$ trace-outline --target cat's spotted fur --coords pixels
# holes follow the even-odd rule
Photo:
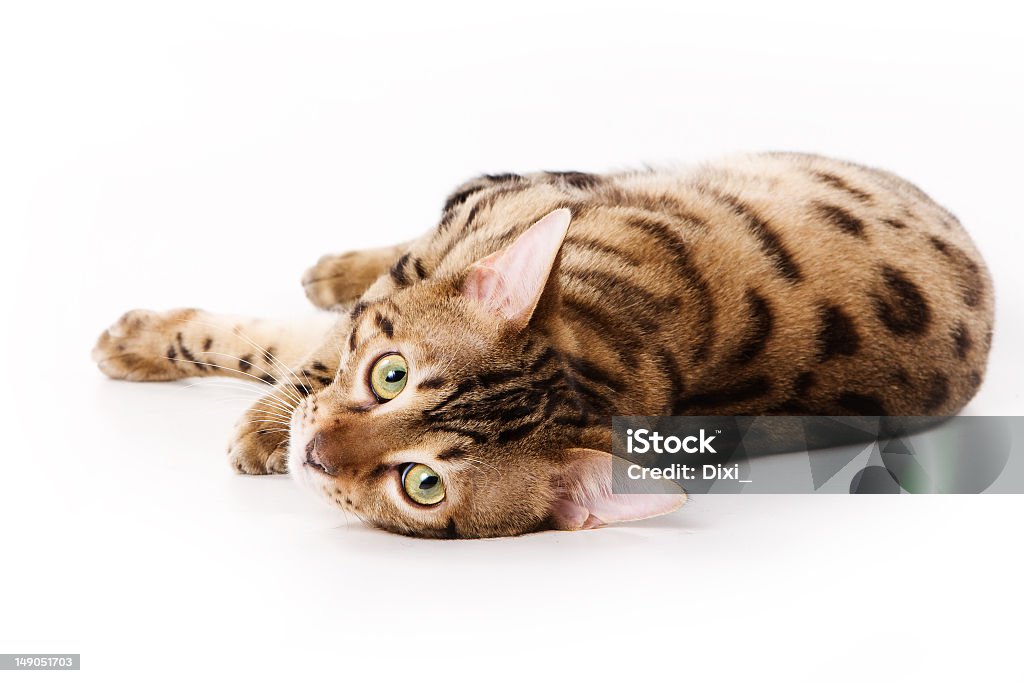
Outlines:
[[[112,377],[142,380],[248,372],[274,385],[273,392],[246,415],[230,447],[230,458],[239,472],[283,472],[287,459],[294,476],[373,524],[403,533],[449,537],[510,535],[547,527],[576,528],[609,520],[586,510],[586,497],[603,486],[578,476],[581,461],[609,448],[609,416],[665,414],[767,414],[926,415],[955,413],[975,394],[982,380],[992,335],[994,293],[984,264],[957,219],[908,182],[886,172],[817,156],[781,153],[740,157],[679,172],[648,171],[601,176],[579,173],[485,176],[466,183],[447,199],[439,225],[420,239],[397,247],[325,257],[303,278],[307,294],[317,306],[343,312],[317,349],[295,327],[273,331],[256,321],[227,321],[200,312],[130,313],[100,338],[95,357]],[[524,325],[509,324],[467,289],[475,263],[514,244],[529,227],[556,209],[568,209],[572,218],[549,278],[539,288]],[[433,509],[403,499],[395,470],[406,461],[427,463],[445,479],[449,497]],[[410,384],[396,400],[377,405],[365,384],[370,363],[393,350],[410,359]]]

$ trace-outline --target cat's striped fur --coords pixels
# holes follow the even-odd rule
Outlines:
[[[326,257],[305,275],[306,294],[321,307],[344,311],[324,344],[288,375],[266,368],[278,384],[273,412],[291,413],[293,471],[314,445],[326,469],[296,475],[374,524],[405,533],[440,536],[505,536],[551,525],[551,505],[566,485],[562,475],[573,448],[608,449],[610,416],[664,414],[762,414],[927,415],[955,413],[974,395],[982,380],[992,335],[994,297],[987,269],[957,219],[914,186],[886,172],[817,156],[782,153],[745,156],[676,172],[644,171],[602,176],[578,173],[501,174],[470,180],[447,199],[438,227],[414,242],[391,248]],[[525,329],[508,329],[467,300],[462,289],[472,264],[510,245],[541,217],[564,207],[573,218],[534,315]],[[167,330],[153,378],[217,372],[203,354],[225,342],[158,317]],[[287,437],[254,412],[233,443],[232,460],[242,472],[282,470]],[[451,482],[443,511],[411,508],[395,498],[393,465],[416,457]],[[414,358],[409,395],[400,406],[366,402],[366,364],[390,348]],[[128,375],[123,347],[132,335],[106,336],[97,352],[103,368],[115,377]],[[288,340],[268,339],[262,344],[284,349]],[[184,350],[197,362],[180,363]]]

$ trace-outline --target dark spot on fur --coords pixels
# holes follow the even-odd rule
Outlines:
[[[881,222],[892,228],[900,230],[908,229],[906,223],[899,219],[893,218],[882,218]]]
[[[177,352],[173,345],[169,345],[166,355],[172,362],[177,363]]]
[[[795,381],[794,386],[794,391],[799,398],[806,398],[816,382],[816,379],[813,373],[808,371],[800,374]]]
[[[392,339],[394,335],[394,325],[392,320],[384,316],[380,313],[377,313],[375,317],[375,321],[378,327],[381,331],[388,339]]]
[[[962,298],[965,304],[973,308],[978,306],[982,301],[985,290],[985,286],[980,266],[974,261],[962,250],[935,236],[930,236],[929,240],[932,246],[951,263],[956,271],[960,282]]]
[[[213,343],[213,339],[209,337],[204,339],[202,346],[203,351],[209,351]]]
[[[957,357],[962,360],[966,358],[967,354],[972,346],[972,339],[968,330],[963,322],[959,322],[957,326],[952,332],[952,336],[955,347]]]
[[[444,537],[450,539],[456,539],[459,537],[457,528],[456,523],[454,517],[450,517],[446,527],[444,531]]]
[[[874,416],[886,416],[887,412],[879,399],[873,396],[851,392],[843,392],[837,399],[839,406],[853,415]]]
[[[865,238],[864,225],[862,221],[845,210],[837,206],[830,204],[817,202],[814,206],[817,213],[843,232],[850,235],[861,238]]]
[[[826,306],[821,313],[821,322],[822,326],[819,332],[819,360],[824,361],[839,355],[851,356],[857,353],[860,347],[860,336],[852,319],[839,306]]]
[[[765,414],[778,415],[811,415],[816,412],[807,405],[797,400],[790,399],[764,411]]]
[[[248,371],[252,366],[252,356],[248,354],[243,356],[239,359],[238,363],[240,370],[244,371]]]
[[[362,301],[358,301],[354,306],[350,312],[350,318],[353,323],[362,315],[369,306],[368,302]]]
[[[263,381],[270,384],[275,384],[276,380],[272,375],[264,374],[259,377]]]
[[[919,288],[902,272],[888,265],[882,267],[882,274],[884,289],[874,294],[874,304],[876,315],[890,331],[899,336],[919,336],[926,331],[931,321],[931,311]]]
[[[422,280],[426,278],[427,274],[425,267],[421,259],[417,257],[415,258],[413,263],[416,274],[418,279]]]
[[[328,367],[321,362],[317,361],[314,361],[311,366],[314,371],[324,373],[329,372]]]
[[[771,382],[766,376],[757,376],[747,381],[714,391],[695,394],[680,400],[677,404],[678,409],[710,408],[739,403],[763,396],[771,391]]]
[[[925,411],[930,413],[940,408],[949,399],[949,380],[947,376],[941,373],[933,376],[929,384],[928,392],[923,405]]]

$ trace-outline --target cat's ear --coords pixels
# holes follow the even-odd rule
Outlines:
[[[525,327],[541,299],[556,261],[571,219],[570,210],[562,208],[551,212],[540,219],[518,237],[511,245],[480,260],[470,267],[462,286],[463,295],[518,327]]]
[[[672,512],[682,506],[688,500],[685,491],[671,480],[632,480],[624,476],[617,477],[613,488],[613,477],[625,474],[629,464],[609,453],[590,449],[573,448],[566,450],[562,473],[557,484],[560,492],[550,511],[550,524],[557,529],[568,530],[589,529],[617,522],[640,520]],[[619,467],[614,466],[614,460],[619,460]]]

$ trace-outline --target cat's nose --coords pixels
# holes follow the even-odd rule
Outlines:
[[[322,456],[322,436],[318,432],[307,444],[305,448],[305,458],[304,465],[318,469],[331,477],[337,472]]]

